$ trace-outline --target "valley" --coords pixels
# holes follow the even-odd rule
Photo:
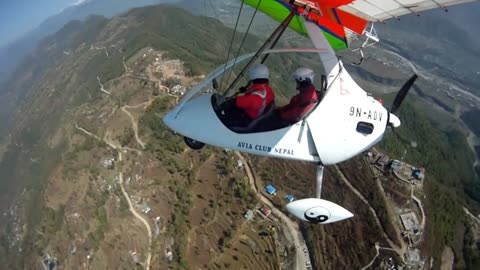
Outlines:
[[[326,170],[323,193],[325,198],[343,206],[355,214],[354,218],[332,225],[319,226],[299,222],[285,212],[286,194],[298,199],[313,195],[315,168],[310,164],[253,156],[207,146],[201,151],[190,150],[179,135],[170,131],[162,122],[163,114],[177,104],[190,87],[204,78],[205,74],[225,59],[217,52],[226,50],[231,31],[216,20],[202,17],[200,21],[183,10],[169,6],[134,9],[123,15],[108,20],[94,15],[84,22],[74,21],[46,40],[36,51],[32,64],[47,58],[43,70],[36,64],[24,65],[14,76],[7,89],[22,86],[18,92],[7,94],[19,108],[15,113],[16,120],[1,148],[0,168],[5,188],[0,195],[2,220],[1,227],[0,263],[10,268],[39,268],[52,263],[58,269],[399,269],[404,265],[419,269],[430,266],[436,269],[440,263],[465,267],[468,252],[478,252],[473,243],[479,240],[475,216],[478,204],[471,198],[463,205],[462,188],[470,184],[470,174],[458,175],[458,184],[451,184],[454,172],[438,161],[448,153],[456,157],[450,166],[472,167],[464,161],[472,158],[465,150],[468,146],[455,131],[456,124],[448,123],[441,127],[452,134],[431,136],[433,128],[423,115],[412,112],[426,103],[414,101],[402,112],[409,123],[404,134],[419,135],[419,149],[410,149],[388,136],[389,145],[370,150],[391,155],[388,161],[397,159],[428,169],[425,182],[403,181],[389,168],[377,169],[375,160],[365,154]],[[383,65],[378,61],[367,63],[369,74],[358,72],[359,81],[389,98],[404,75],[389,69],[390,74],[376,81],[375,74]],[[283,68],[275,83],[282,86],[296,58],[271,58],[272,62]],[[416,231],[403,228],[401,217],[404,213],[418,221]],[[256,36],[249,36],[245,51],[256,47],[260,42]],[[263,189],[268,184],[276,185],[278,194],[272,196]],[[444,115],[429,112],[441,123]],[[186,31],[179,22],[190,24],[193,29]],[[438,97],[449,107],[457,103]],[[452,151],[450,145],[437,141],[454,143],[458,150]],[[286,97],[292,91],[278,87]],[[447,191],[445,186],[456,186]]]

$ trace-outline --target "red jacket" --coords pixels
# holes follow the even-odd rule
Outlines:
[[[318,98],[316,90],[314,86],[310,85],[308,88],[302,91],[291,99],[290,103],[285,106],[278,109],[278,113],[281,119],[285,121],[293,121],[295,122],[299,120],[318,102]]]
[[[266,109],[274,100],[274,94],[271,88],[267,83],[259,84],[254,83],[247,89],[243,96],[236,96],[236,106],[241,109],[243,109],[246,115],[253,120],[256,119],[264,113]]]

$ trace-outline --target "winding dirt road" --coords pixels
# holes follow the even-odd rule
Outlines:
[[[145,225],[147,231],[148,241],[148,250],[146,255],[145,268],[146,270],[150,270],[151,254],[152,232],[151,227],[147,220],[141,215],[137,212],[132,203],[128,194],[125,190],[123,184],[123,173],[121,168],[119,171],[119,182],[121,190],[129,206],[129,209],[133,216],[139,220],[139,221]],[[123,147],[117,146],[105,139],[103,140],[96,135],[80,127],[75,123],[76,128],[81,131],[90,136],[98,140],[103,141],[112,148],[118,152],[118,160],[122,162],[122,155]]]
[[[480,224],[480,219],[474,215],[465,207],[463,207],[465,213],[475,221],[479,224]]]
[[[145,149],[145,144],[140,138],[138,134],[138,126],[134,118],[131,114],[126,108],[128,106],[123,106],[121,109],[122,111],[128,115],[131,120],[132,128],[133,129],[135,138],[137,142],[141,147],[143,149]]]
[[[394,249],[390,248],[380,247],[378,242],[376,242],[375,245],[376,250],[376,254],[372,260],[367,265],[361,268],[363,269],[360,270],[364,270],[369,268],[375,261],[378,256],[379,256],[380,252],[379,253],[380,249],[381,249],[393,251],[395,251]]]
[[[109,93],[108,91],[104,89],[104,86],[101,82],[101,80],[99,76],[97,76],[97,79],[100,86],[100,91],[104,92],[105,94],[110,95],[110,91]]]
[[[298,227],[296,223],[294,222],[272,204],[268,198],[258,191],[255,183],[255,179],[248,162],[245,159],[239,152],[235,151],[236,156],[241,160],[244,165],[245,170],[249,179],[249,183],[251,187],[255,192],[257,196],[264,204],[269,206],[272,210],[272,214],[279,218],[288,229],[293,239],[295,245],[296,253],[296,270],[306,269],[306,260],[305,255],[302,248],[307,248],[303,236],[300,232]]]
[[[147,220],[141,215],[137,212],[132,203],[129,197],[129,196],[125,190],[123,184],[123,173],[120,169],[119,176],[119,181],[121,189],[122,192],[124,196],[128,203],[130,212],[138,219],[144,224],[147,230],[148,240],[148,248],[147,257],[145,263],[145,269],[148,270],[150,269],[151,255],[152,233],[151,227]],[[122,152],[118,150],[118,155],[119,161],[122,161]]]
[[[371,206],[366,198],[351,184],[340,169],[336,166],[337,165],[333,166],[337,172],[344,183],[351,189],[354,194],[358,196],[361,201],[367,205],[375,220],[380,229],[383,236],[395,252],[399,255],[402,260],[404,260],[404,256],[406,252],[407,248],[406,244],[400,239],[399,239],[402,246],[398,247],[389,237],[386,233],[381,223],[375,210]]]
[[[420,225],[422,229],[423,230],[426,221],[426,217],[421,200],[414,195],[413,192],[413,185],[411,188],[411,198],[416,202],[420,209],[421,210],[422,220]]]

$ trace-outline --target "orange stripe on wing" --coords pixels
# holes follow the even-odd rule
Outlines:
[[[339,9],[334,9],[337,14],[339,18],[342,25],[348,28],[356,33],[360,35],[362,35],[365,28],[366,28],[367,22],[367,21],[361,18],[344,11]]]
[[[338,7],[340,6],[349,4],[353,2],[353,0],[309,0],[309,2],[313,2],[318,4],[318,6],[334,7]]]

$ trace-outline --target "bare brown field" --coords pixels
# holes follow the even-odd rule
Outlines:
[[[233,159],[223,153],[216,153],[207,158],[198,170],[195,182],[192,186],[192,206],[189,217],[190,227],[187,238],[186,259],[191,269],[277,269],[279,263],[275,241],[275,237],[266,237],[266,225],[273,225],[269,220],[265,220],[256,213],[253,221],[247,221],[243,216],[244,212],[249,208],[248,203],[240,197],[237,185],[245,180],[240,173],[235,171],[226,175],[220,175],[217,167],[222,163],[222,159]],[[260,223],[263,230],[258,229]],[[235,178],[236,173],[241,175]]]

